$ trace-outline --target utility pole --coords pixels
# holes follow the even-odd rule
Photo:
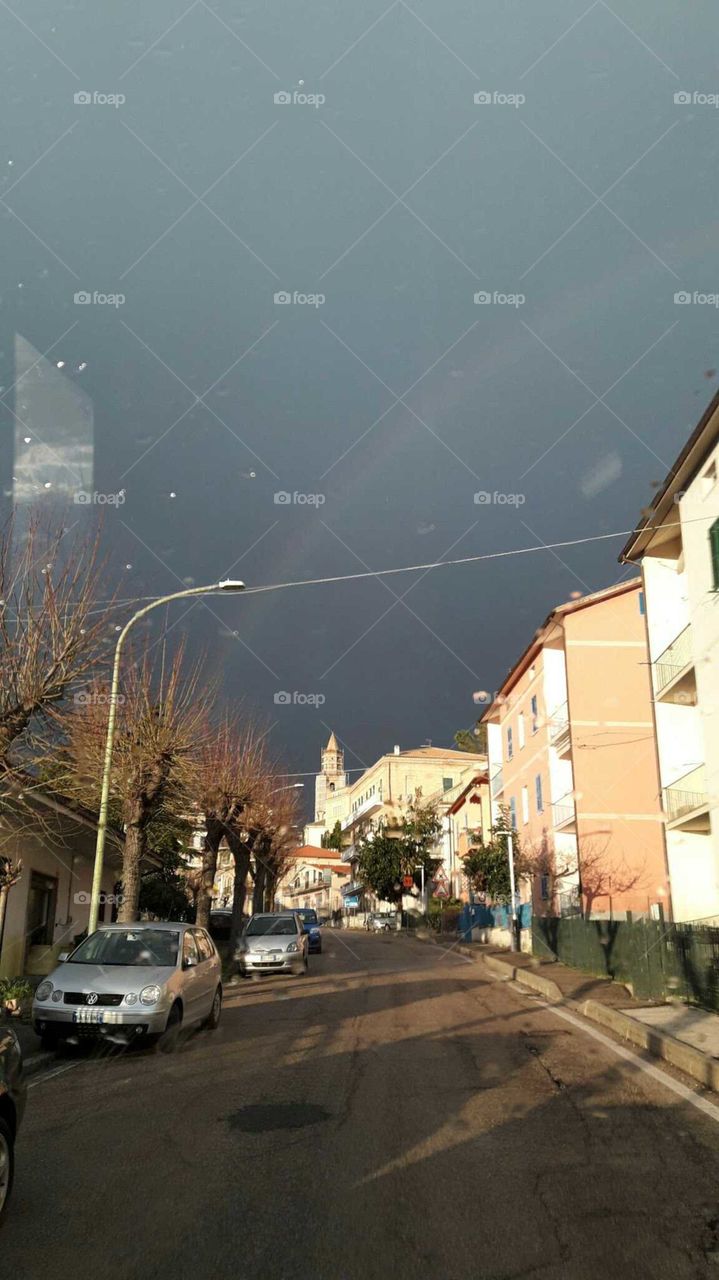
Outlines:
[[[509,870],[511,902],[511,936],[510,943],[511,951],[516,952],[519,950],[517,923],[516,900],[513,846],[513,833],[511,827],[507,834],[507,847]]]

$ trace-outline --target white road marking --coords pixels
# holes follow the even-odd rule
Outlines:
[[[546,1004],[538,999],[537,1004],[549,1013],[566,1021],[597,1041],[633,1067],[642,1071],[663,1086],[707,1115],[719,1124],[719,1107],[681,1082],[677,1081],[660,1069],[638,1057],[635,1053],[616,1043],[604,1034],[588,1024],[585,1020],[553,1005]]]
[[[62,1066],[51,1072],[41,1074],[39,1078],[28,1082],[27,1088],[30,1089],[62,1074],[80,1065],[80,1061],[76,1061]]]

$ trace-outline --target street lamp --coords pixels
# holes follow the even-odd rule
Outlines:
[[[126,637],[132,626],[153,609],[181,598],[245,590],[245,583],[239,580],[225,579],[215,584],[190,588],[155,599],[134,614],[121,630],[116,643],[110,697],[99,815],[88,927],[88,934],[93,933],[97,927],[104,859],[104,851],[107,821],[112,758],[113,750],[121,652]]]
[[[299,789],[303,788],[305,784],[302,782],[295,782],[297,783],[290,784],[277,788],[268,794],[272,796],[280,792],[292,789]]]

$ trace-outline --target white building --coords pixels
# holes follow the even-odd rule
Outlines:
[[[641,564],[645,595],[649,652],[652,669],[657,747],[665,819],[668,863],[675,920],[684,921],[719,917],[719,394],[712,401],[620,557],[622,561]]]

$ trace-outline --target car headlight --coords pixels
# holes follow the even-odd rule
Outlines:
[[[315,926],[310,929],[310,933],[314,935],[316,935],[320,933],[320,931],[319,927]]]
[[[49,999],[54,989],[52,982],[48,980],[45,980],[39,984],[35,994],[35,999],[38,1001],[45,1001]]]
[[[298,943],[292,941],[287,947],[287,953],[294,953],[298,952],[300,948]]]
[[[60,989],[55,989],[52,994],[52,1002],[57,1003],[61,1002],[63,998],[63,993]]]
[[[140,1002],[145,1005],[151,1005],[157,1003],[161,996],[161,988],[157,985],[153,985],[146,986],[140,993]]]
[[[137,993],[129,993],[125,995],[125,1003],[129,1005],[134,1005],[137,1001],[138,998]]]

